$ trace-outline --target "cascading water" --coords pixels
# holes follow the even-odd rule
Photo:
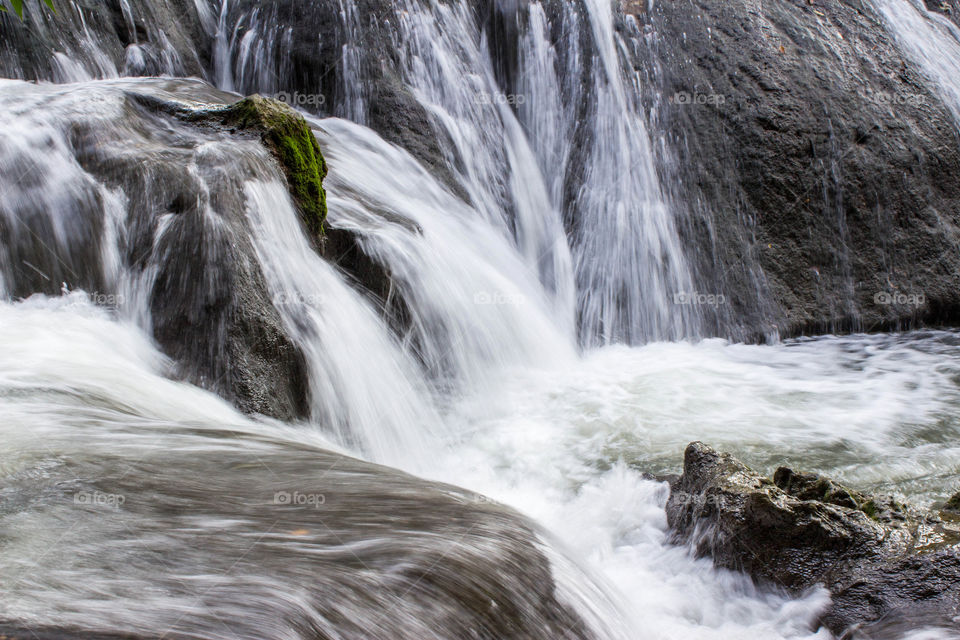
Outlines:
[[[632,96],[633,86],[622,68],[619,36],[614,32],[611,3],[601,1],[563,5],[559,25],[550,25],[539,2],[503,9],[526,14],[507,17],[527,26],[518,47],[517,87],[501,86],[494,71],[488,33],[478,34],[467,6],[406,4],[402,22],[405,79],[449,141],[446,153],[472,203],[505,226],[513,224],[516,241],[527,261],[541,270],[541,280],[563,300],[570,298],[570,259],[576,280],[578,325],[586,344],[673,338],[696,333],[696,322],[685,307],[674,304],[674,295],[691,290],[692,282],[667,202],[660,188],[647,133]],[[573,220],[569,251],[563,235],[563,220]],[[570,35],[551,41],[554,27]],[[573,195],[565,192],[572,178],[578,186]],[[581,49],[584,38],[591,47]]]
[[[432,118],[453,184],[369,129],[363,64],[354,42],[339,48],[343,76],[355,79],[334,111],[355,121],[309,118],[331,167],[327,182],[330,226],[353,234],[365,253],[387,268],[405,317],[388,319],[350,276],[319,257],[304,233],[280,172],[259,141],[173,116],[234,99],[198,81],[124,80],[58,85],[0,81],[0,271],[5,300],[0,306],[0,523],[2,527],[0,625],[67,626],[102,632],[205,638],[459,638],[471,633],[484,638],[828,638],[814,627],[830,596],[821,588],[794,598],[670,544],[664,509],[669,489],[643,472],[672,473],[687,441],[704,438],[764,469],[793,462],[869,489],[897,490],[924,505],[942,499],[959,465],[960,341],[954,332],[800,340],[772,346],[733,345],[719,341],[608,345],[697,335],[697,315],[672,297],[694,287],[663,192],[609,3],[499,5],[495,11],[518,17],[517,71],[505,79],[494,35],[459,4],[405,3],[396,14],[401,79]],[[282,69],[294,35],[266,8],[198,0],[195,5],[214,44],[214,79],[222,89],[289,91]],[[237,331],[271,343],[269,358],[295,349],[303,357],[306,407],[288,421],[246,416],[199,386],[240,402],[247,382],[229,376],[264,355],[238,345]],[[487,494],[533,517],[550,535],[485,498],[348,457],[344,453]],[[345,1],[337,14],[346,32],[360,33],[360,10]],[[292,355],[270,374],[287,379],[299,371]],[[298,496],[313,500],[308,509],[277,507]],[[920,630],[924,637],[950,637],[944,630]]]
[[[675,296],[695,289],[669,205],[659,183],[649,139],[635,96],[637,77],[628,73],[625,46],[614,27],[613,9],[606,1],[564,4],[552,25],[542,3],[534,2],[503,9],[521,26],[519,41],[505,44],[517,48],[516,86],[507,86],[498,75],[489,33],[478,27],[471,7],[463,3],[446,4],[413,0],[397,5],[394,16],[401,81],[430,116],[443,157],[461,192],[475,211],[512,239],[526,262],[554,298],[555,314],[566,322],[576,322],[584,344],[671,339],[698,334],[699,324],[695,308],[676,303]],[[277,93],[277,80],[290,72],[284,61],[290,57],[289,26],[265,19],[268,9],[239,9],[232,25],[222,21],[216,30],[215,73],[220,88]],[[370,84],[352,39],[362,30],[356,10],[349,2],[339,14],[346,37],[338,63],[348,84],[340,88],[341,100],[327,109],[366,125],[366,100],[358,88]],[[222,3],[221,16],[229,15],[230,3]]]
[[[897,2],[890,0],[876,0],[875,4],[885,19],[889,30],[895,35],[906,53],[930,79],[932,86],[941,96],[960,126],[960,84],[956,72],[957,66],[960,62],[960,29],[947,18],[930,11],[920,2]],[[918,99],[910,96],[898,96],[897,99]]]
[[[138,107],[146,97],[180,109],[195,109],[197,95],[222,96],[198,83],[122,82],[39,86],[4,80],[4,144],[0,161],[11,181],[2,183],[6,295],[25,295],[32,288],[65,293],[53,298],[36,295],[18,304],[2,303],[4,335],[11,340],[2,394],[5,545],[0,557],[12,577],[5,585],[0,620],[42,627],[64,625],[103,632],[155,633],[159,629],[178,637],[245,638],[271,637],[459,638],[463,628],[483,624],[486,638],[499,623],[553,630],[551,637],[589,637],[560,607],[546,605],[553,579],[534,530],[501,509],[457,489],[429,483],[334,453],[344,445],[358,455],[412,469],[429,469],[449,438],[419,365],[361,295],[311,249],[278,171],[258,142],[197,128]],[[271,299],[292,339],[304,351],[309,376],[310,424],[291,426],[238,414],[222,400],[186,384],[164,379],[176,375],[176,365],[158,353],[147,336],[163,323],[164,310],[157,305],[165,280],[197,280],[200,303],[214,305],[227,281],[256,288],[256,281],[236,282],[229,249],[242,246],[248,233],[252,251],[243,258],[259,263]],[[492,621],[458,603],[479,597],[472,590],[495,592],[476,578],[480,561],[491,567],[519,561],[531,570],[519,581],[507,572],[481,570],[495,583],[498,602],[488,598],[482,609],[501,606],[514,611]],[[473,281],[485,286],[505,280],[488,261],[497,257],[519,263],[504,240],[488,230],[494,255],[476,258],[462,267],[467,283],[450,292],[459,296]],[[213,263],[170,262],[186,232],[200,234]],[[579,600],[589,580],[572,565],[556,579],[566,603]],[[105,169],[123,167],[124,150],[112,146],[122,133],[137,142],[141,173],[133,176]],[[43,141],[51,171],[8,172]],[[447,229],[423,214],[424,238],[463,242],[458,228]],[[368,133],[345,130],[344,142],[367,141],[369,148],[399,154]],[[216,346],[229,340],[230,326],[204,325],[200,330]],[[311,566],[283,559],[306,545],[318,553]],[[410,274],[426,283],[450,263],[424,266]],[[448,196],[408,159],[429,194]],[[365,193],[353,192],[344,209],[361,211]],[[615,609],[601,603],[598,630]],[[297,501],[297,495],[315,499],[309,515]],[[58,540],[33,533],[38,528],[60,532]],[[263,615],[244,616],[243,608],[256,604]],[[152,140],[136,137],[156,126]],[[66,291],[86,286],[90,293]]]
[[[413,311],[407,341],[442,385],[475,389],[493,384],[503,371],[517,366],[568,362],[575,357],[572,329],[562,320],[556,321],[555,298],[539,284],[537,273],[503,233],[499,224],[487,221],[479,212],[451,195],[406,153],[387,144],[370,131],[341,120],[323,120],[321,138],[331,162],[342,167],[330,176],[328,184],[332,225],[358,231],[368,251],[390,267],[400,296]]]

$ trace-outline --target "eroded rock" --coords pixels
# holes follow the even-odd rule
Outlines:
[[[837,633],[856,625],[868,625],[884,617],[885,624],[902,615],[931,624],[949,623],[960,611],[960,527],[888,497],[869,496],[821,476],[779,468],[772,478],[764,477],[729,455],[696,441],[686,448],[683,474],[673,485],[666,512],[677,542],[693,544],[699,554],[711,556],[718,566],[745,571],[757,580],[799,594],[820,584],[831,590],[832,602],[821,618],[823,624]]]

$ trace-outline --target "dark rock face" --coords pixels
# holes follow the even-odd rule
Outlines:
[[[960,515],[960,491],[949,499],[943,509],[943,511],[952,514],[956,515]]]
[[[245,412],[260,413],[287,420],[308,415],[306,367],[301,352],[293,345],[273,304],[253,246],[244,212],[243,181],[253,176],[256,168],[242,163],[220,165],[214,157],[207,162],[193,155],[209,192],[182,170],[191,160],[191,150],[174,147],[147,159],[133,154],[98,154],[80,159],[85,168],[108,182],[120,183],[132,197],[130,205],[138,253],[129,255],[135,269],[138,262],[160,264],[151,294],[150,306],[154,336],[167,354],[177,361],[180,375],[235,402]],[[157,212],[158,216],[173,215],[158,243],[152,240],[159,218],[137,220],[136,212],[151,211],[163,191],[169,191],[170,212]],[[99,151],[121,147],[130,140],[116,140],[107,145],[101,136],[92,147]],[[216,211],[220,224],[213,224],[209,211]],[[192,133],[200,129],[192,126],[187,130]]]
[[[960,181],[960,138],[950,113],[915,66],[906,59],[869,3],[858,0],[831,2],[792,0],[780,2],[672,0],[654,3],[650,12],[626,7],[653,36],[645,65],[655,128],[669,150],[661,160],[676,201],[687,205],[686,240],[696,261],[700,286],[725,295],[729,303],[719,311],[715,330],[740,325],[735,337],[906,327],[918,323],[952,323],[960,319]]]
[[[772,479],[761,476],[730,456],[695,441],[685,451],[683,475],[674,483],[667,507],[668,520],[678,542],[691,542],[700,554],[712,556],[717,565],[747,572],[756,579],[798,594],[821,583],[831,591],[832,603],[822,616],[822,623],[837,634],[855,625],[868,625],[883,618],[886,625],[902,617],[931,624],[948,624],[960,611],[960,527],[887,498],[867,496],[822,477],[780,468]]]

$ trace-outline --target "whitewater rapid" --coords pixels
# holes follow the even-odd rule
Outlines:
[[[664,509],[668,488],[642,472],[677,472],[684,443],[697,438],[734,452],[766,471],[784,462],[831,474],[862,488],[900,488],[900,495],[924,505],[941,498],[958,471],[956,407],[960,404],[960,336],[950,331],[891,336],[824,337],[768,346],[733,345],[718,340],[601,348],[563,365],[513,371],[495,388],[463,395],[440,412],[446,435],[411,442],[406,451],[409,470],[476,490],[528,513],[554,533],[563,548],[620,602],[620,620],[604,620],[617,638],[812,638],[810,627],[830,596],[821,590],[799,599],[756,587],[745,575],[714,569],[709,559],[695,559],[688,548],[669,545]],[[244,417],[214,395],[165,377],[170,363],[137,327],[90,303],[85,294],[76,292],[60,298],[37,297],[1,307],[0,386],[5,474],[52,473],[57,464],[97,465],[105,474],[131,473],[131,482],[159,456],[165,466],[191,468],[201,459],[210,474],[239,447],[260,457],[264,466],[256,472],[267,480],[286,456],[285,447],[343,450],[337,443],[310,428]],[[145,525],[116,511],[60,529],[50,513],[7,515],[8,540],[0,556],[13,580],[6,584],[3,613],[30,617],[51,609],[64,621],[90,622],[93,610],[105,626],[136,624],[121,597],[146,588],[150,573],[165,570],[162,558],[122,572],[124,583],[107,582],[107,561],[122,538],[132,554],[141,545],[164,546],[162,527],[141,543],[128,536]],[[219,605],[172,601],[157,592],[148,621],[161,624],[172,611],[203,621],[206,610],[237,616]],[[77,580],[116,599],[96,604],[77,600]],[[587,589],[559,575],[562,588]]]

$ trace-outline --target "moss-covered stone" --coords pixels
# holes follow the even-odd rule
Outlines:
[[[305,119],[284,103],[254,94],[226,108],[222,113],[222,123],[228,127],[259,132],[264,143],[282,166],[292,195],[311,234],[322,235],[327,212],[325,192],[322,182],[327,173],[327,165],[315,137]]]
[[[891,496],[869,496],[818,474],[797,472],[785,467],[779,467],[773,477],[774,484],[789,495],[802,500],[813,500],[842,507],[861,511],[873,520],[884,523],[902,522],[907,518],[906,507]]]

